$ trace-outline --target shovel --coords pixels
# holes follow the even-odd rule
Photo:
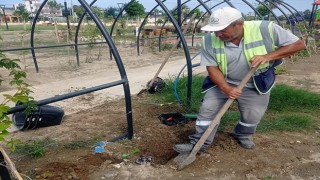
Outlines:
[[[196,155],[208,137],[212,131],[224,114],[228,109],[233,102],[235,100],[230,98],[227,101],[219,111],[205,132],[196,144],[192,150],[190,154],[186,153],[179,154],[173,161],[177,166],[177,169],[180,170],[184,169],[185,167],[189,165],[196,160]],[[246,75],[241,82],[237,87],[238,89],[242,90],[242,89],[248,81],[253,75],[257,68],[258,67],[252,67],[248,73]]]
[[[140,95],[149,89],[150,89],[150,85],[151,87],[154,82],[155,82],[157,78],[164,66],[166,64],[173,52],[176,48],[176,47],[180,41],[180,38],[178,38],[173,45],[171,49],[167,55],[166,56],[164,60],[154,76],[150,81],[150,82],[147,83],[147,88],[143,89],[137,94],[138,96]],[[195,18],[196,14],[193,14],[188,23],[184,29],[182,33],[183,34],[187,33],[188,28],[190,27]]]

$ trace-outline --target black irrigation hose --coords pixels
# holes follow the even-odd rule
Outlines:
[[[177,86],[180,76],[185,68],[186,68],[187,64],[185,64],[178,74],[175,80],[174,85],[174,93],[177,100],[180,104],[182,104],[181,99],[179,97],[177,90]],[[191,59],[191,61],[196,57],[201,54],[201,52],[197,52]],[[192,68],[195,67],[201,66],[200,65],[200,63],[196,63],[198,64],[192,64]]]

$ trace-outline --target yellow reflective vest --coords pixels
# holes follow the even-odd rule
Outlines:
[[[244,43],[244,53],[247,61],[250,66],[250,59],[255,55],[264,55],[272,51],[276,48],[274,44],[273,34],[272,29],[272,22],[268,21],[244,21],[244,35],[243,39]],[[225,51],[225,46],[223,41],[216,37],[214,33],[210,33],[203,37],[203,46],[206,51],[211,55],[216,58],[217,63],[220,69],[225,76],[227,75],[227,61]],[[270,67],[271,63],[266,63],[259,66],[257,72],[263,72]]]

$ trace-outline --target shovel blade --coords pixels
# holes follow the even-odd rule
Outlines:
[[[196,156],[191,153],[192,154],[186,153],[182,153],[184,154],[179,154],[173,161],[176,165],[177,166],[177,170],[179,170],[179,171],[183,169],[192,163],[196,160]]]

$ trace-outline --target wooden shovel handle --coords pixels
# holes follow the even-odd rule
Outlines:
[[[227,101],[219,111],[205,132],[196,144],[190,154],[190,156],[195,156],[198,152],[214,128],[218,123],[219,121],[231,105],[233,103],[234,99],[229,98]],[[257,68],[258,67],[254,67],[250,69],[250,70],[246,75],[241,82],[237,87],[238,89],[242,90],[243,88],[249,80],[253,75]]]

